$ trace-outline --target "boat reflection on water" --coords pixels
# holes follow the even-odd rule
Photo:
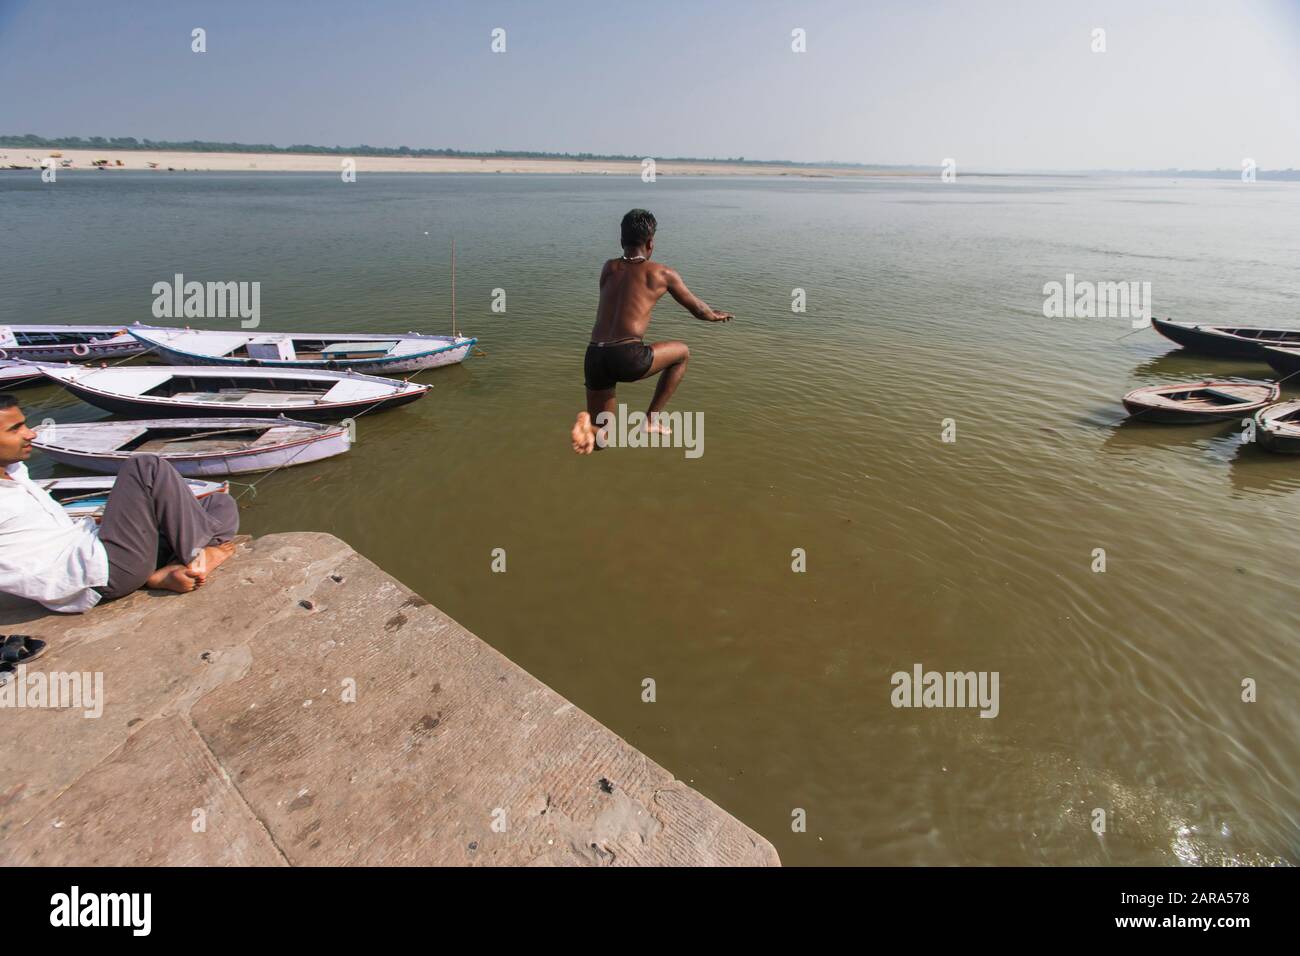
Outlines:
[[[1205,378],[1243,378],[1255,380],[1275,379],[1276,375],[1262,359],[1258,362],[1237,358],[1221,358],[1188,352],[1180,349],[1173,349],[1167,353],[1148,359],[1134,368],[1134,380],[1140,384],[1153,384],[1156,380],[1189,381]]]
[[[1300,461],[1294,456],[1269,453],[1254,443],[1240,443],[1236,455],[1229,460],[1229,476],[1234,492],[1251,495],[1281,496],[1290,494],[1300,489]]]
[[[1153,449],[1199,448],[1207,449],[1213,446],[1234,445],[1239,442],[1239,430],[1234,423],[1221,421],[1198,424],[1172,425],[1146,421],[1140,418],[1128,417],[1111,426],[1101,448],[1106,453],[1134,454]]]

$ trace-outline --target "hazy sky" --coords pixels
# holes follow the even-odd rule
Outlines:
[[[1133,0],[1097,3],[1032,0],[771,3],[743,0],[628,2],[377,2],[0,0],[0,132],[253,142],[544,150],[935,165],[952,156],[963,169],[1238,168],[1246,156],[1265,168],[1300,167],[1300,0]],[[207,29],[207,53],[190,52],[193,27]],[[491,30],[505,28],[507,53],[491,53]],[[791,52],[791,30],[806,30],[807,53]],[[1105,29],[1106,53],[1092,53],[1093,28]]]

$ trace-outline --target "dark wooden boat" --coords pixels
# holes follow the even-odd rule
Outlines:
[[[1263,448],[1271,452],[1291,454],[1300,454],[1300,401],[1292,400],[1271,405],[1259,411],[1255,417],[1256,426],[1255,433],[1257,443]]]
[[[1284,378],[1300,374],[1300,347],[1290,346],[1269,346],[1262,350],[1263,358]]]
[[[1264,359],[1261,349],[1273,345],[1289,345],[1300,346],[1300,329],[1287,329],[1209,325],[1203,325],[1152,318],[1153,327],[1162,335],[1190,351],[1227,358],[1243,358]]]
[[[1276,383],[1228,380],[1146,386],[1130,392],[1123,397],[1123,404],[1132,416],[1143,421],[1173,424],[1203,423],[1233,419],[1253,414],[1276,400],[1281,389]]]
[[[122,326],[74,325],[0,325],[0,360],[21,360],[39,362],[86,362],[130,357],[144,353],[149,347],[134,338]]]

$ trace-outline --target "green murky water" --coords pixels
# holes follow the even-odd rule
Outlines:
[[[1190,320],[1295,324],[1300,318],[1300,188],[1295,185],[1086,179],[967,179],[958,181],[658,180],[588,177],[365,175],[354,185],[319,175],[116,174],[0,177],[0,322],[150,322],[151,284],[171,277],[262,282],[262,329],[448,330],[448,241],[456,237],[458,320],[487,354],[421,377],[434,391],[415,406],[361,419],[356,448],[345,458],[280,472],[243,499],[246,531],[324,530],[336,534],[775,843],[787,864],[1300,862],[1300,667],[1295,534],[1300,464],[1241,445],[1232,425],[1184,428],[1120,424],[1119,396],[1139,384],[1187,377],[1270,374],[1267,367],[1184,357],[1150,330],[1127,336],[1128,319],[1044,319],[1043,283],[1078,279],[1151,281],[1156,313]],[[672,407],[705,416],[704,454],[622,449],[579,460],[568,448],[567,428],[583,401],[581,358],[594,315],[600,261],[617,253],[617,220],[631,205],[649,206],[661,221],[657,252],[706,300],[739,316],[730,326],[700,324],[666,301],[649,337],[686,339],[692,365]],[[891,674],[924,669],[999,672],[999,713],[891,707]],[[30,417],[85,421],[102,415],[47,386],[23,393]],[[619,390],[634,408],[649,401],[650,384]],[[1241,702],[1242,679],[1258,681],[1258,702]],[[1094,807],[1108,813],[1104,837],[1090,830]],[[491,572],[492,549],[506,549],[507,573]],[[806,290],[807,312],[791,313],[792,289]],[[494,289],[505,289],[506,313],[489,311]],[[793,549],[807,553],[807,572],[791,572]],[[807,811],[807,833],[792,832],[794,809]],[[941,442],[942,420],[953,419],[957,441]],[[655,680],[656,702],[642,702],[643,679]]]

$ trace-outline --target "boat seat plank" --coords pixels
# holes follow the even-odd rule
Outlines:
[[[173,399],[189,402],[215,403],[235,405],[239,404],[309,406],[314,404],[325,393],[315,392],[284,392],[265,390],[228,389],[215,392],[183,392],[172,395]]]
[[[253,448],[276,445],[288,441],[294,441],[321,434],[315,430],[288,426],[280,426],[269,430],[254,441],[250,443],[248,447]]]
[[[391,352],[399,343],[395,340],[390,341],[346,342],[331,343],[321,350],[327,358],[339,359],[381,357]]]
[[[1233,403],[1250,402],[1254,400],[1255,391],[1246,389],[1234,389],[1230,387],[1216,387],[1203,389],[1207,395]]]
[[[235,451],[248,447],[248,443],[237,438],[225,439],[214,438],[183,441],[156,440],[144,443],[134,450],[141,453],[174,454],[205,453],[224,451]]]

